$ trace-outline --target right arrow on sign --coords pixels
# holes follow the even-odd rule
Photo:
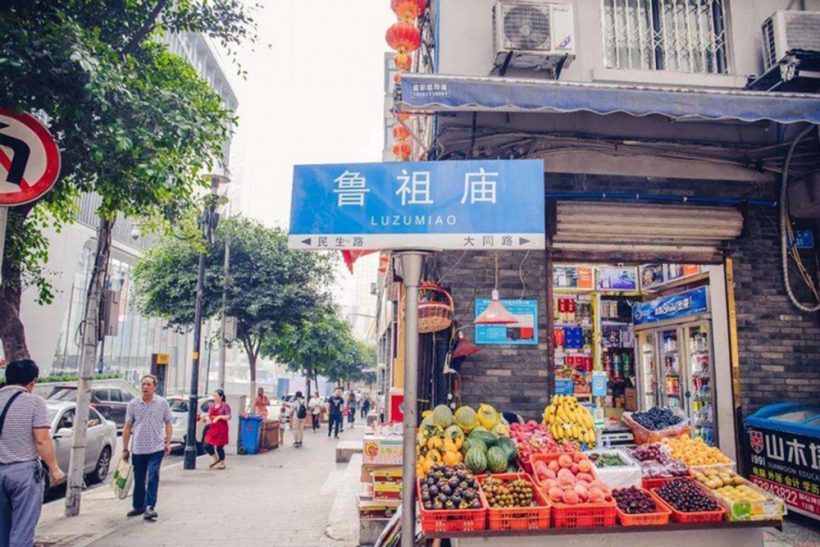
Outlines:
[[[523,245],[529,243],[530,241],[530,240],[523,238],[519,238],[519,245]]]

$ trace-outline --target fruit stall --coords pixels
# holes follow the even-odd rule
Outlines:
[[[556,395],[545,409],[541,422],[508,422],[491,405],[481,404],[476,410],[466,405],[453,410],[442,404],[425,413],[417,434],[416,497],[421,530],[426,539],[448,538],[456,545],[533,545],[545,543],[623,545],[635,546],[701,542],[710,545],[762,545],[762,528],[780,526],[785,510],[783,501],[737,474],[735,462],[699,438],[691,438],[683,416],[658,408],[633,413],[624,420],[636,436],[633,447],[598,447],[590,410],[571,396]]]

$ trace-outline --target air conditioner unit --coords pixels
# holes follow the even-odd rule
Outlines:
[[[763,37],[763,48],[765,71],[779,64],[790,54],[795,51],[820,53],[820,12],[798,11],[777,11],[762,24]]]
[[[495,62],[497,67],[511,67],[533,69],[552,70],[566,66],[575,56],[575,29],[572,5],[563,3],[524,1],[497,1],[493,13]]]

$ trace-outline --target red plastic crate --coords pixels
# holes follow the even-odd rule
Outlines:
[[[686,475],[674,477],[651,477],[653,478],[646,477],[642,478],[642,488],[646,490],[651,490],[659,487],[669,481],[680,478],[692,478],[691,472]]]
[[[678,523],[698,523],[719,522],[723,520],[726,512],[719,502],[708,492],[704,488],[700,488],[706,496],[714,500],[716,504],[721,508],[717,511],[701,512],[692,512],[690,513],[677,511],[671,504],[667,502],[657,493],[655,488],[649,491],[656,499],[659,502],[671,512],[671,520]]]
[[[416,494],[419,519],[424,533],[443,532],[478,531],[486,529],[487,505],[479,485],[478,491],[482,506],[480,509],[425,510],[420,499],[420,479],[416,480]]]
[[[620,524],[624,526],[637,526],[664,525],[668,524],[671,515],[671,511],[666,504],[660,501],[650,492],[640,488],[640,490],[650,495],[655,504],[655,512],[649,513],[632,514],[623,512],[616,504],[616,510]]]
[[[616,503],[614,501],[602,503],[581,503],[574,505],[552,502],[553,527],[558,528],[610,527],[615,525],[617,520]]]
[[[486,475],[479,480],[483,488],[484,481],[489,477],[504,480],[525,479],[533,486],[534,501],[540,506],[536,507],[504,508],[494,508],[490,507],[482,488],[481,493],[482,503],[488,507],[487,511],[489,530],[529,530],[546,529],[550,528],[551,504],[543,494],[529,474],[525,473],[498,474]]]

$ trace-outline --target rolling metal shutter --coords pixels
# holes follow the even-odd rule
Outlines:
[[[681,205],[602,202],[557,201],[555,209],[555,222],[547,222],[555,228],[550,242],[554,258],[558,260],[610,261],[625,262],[645,262],[664,261],[690,263],[722,263],[724,243],[740,236],[744,220],[740,211],[733,207],[713,207]]]

